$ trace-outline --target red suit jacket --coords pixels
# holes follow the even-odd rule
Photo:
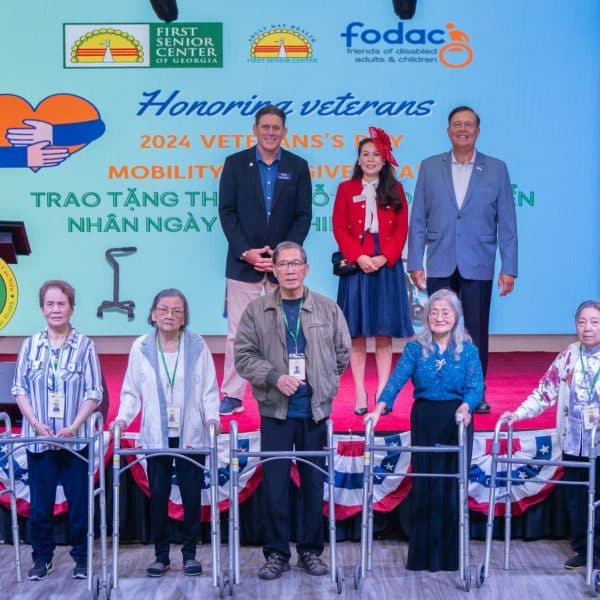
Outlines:
[[[350,263],[355,263],[359,256],[363,254],[373,256],[375,250],[373,236],[367,232],[361,245],[360,239],[363,234],[366,200],[354,201],[362,195],[363,184],[361,179],[352,179],[343,182],[339,185],[336,195],[333,212],[333,233],[343,255]],[[377,212],[379,228],[379,239],[381,254],[387,258],[386,266],[392,266],[401,258],[407,235],[408,227],[408,210],[406,198],[402,185],[397,183],[402,205],[401,210],[396,214],[390,206],[384,209],[378,207]]]

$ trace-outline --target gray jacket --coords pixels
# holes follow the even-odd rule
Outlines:
[[[259,405],[259,413],[263,416],[286,419],[289,398],[277,390],[276,383],[280,376],[288,373],[288,356],[286,344],[285,326],[283,322],[280,291],[278,289],[251,302],[242,315],[235,340],[235,365],[239,374],[251,383],[253,393]],[[315,422],[321,421],[331,413],[331,405],[338,388],[340,376],[348,364],[351,348],[351,341],[346,321],[338,305],[328,298],[310,291],[305,287],[301,315],[301,327],[306,340],[306,375],[313,392],[311,401],[312,415]]]

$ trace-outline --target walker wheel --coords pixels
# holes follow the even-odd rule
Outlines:
[[[464,577],[464,588],[467,593],[471,590],[471,582],[472,578],[471,571],[470,569],[466,569]]]
[[[359,589],[361,580],[361,569],[359,565],[355,565],[353,569],[353,581],[354,589],[357,590]]]
[[[98,575],[94,574],[92,578],[92,581],[91,596],[93,600],[99,598],[100,590],[100,580]]]
[[[336,567],[336,575],[335,580],[336,578],[337,593],[340,594],[342,593],[344,580],[343,572],[341,566]]]
[[[484,564],[482,563],[480,564],[479,564],[476,570],[476,577],[475,581],[476,587],[480,588],[484,585],[485,581],[485,571]]]

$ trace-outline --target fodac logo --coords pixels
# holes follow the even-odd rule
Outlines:
[[[364,23],[357,21],[353,21],[348,24],[345,31],[339,35],[345,40],[345,45],[349,49],[354,47],[355,43],[360,43],[370,46],[380,45],[401,46],[407,45],[416,46],[432,45],[437,47],[435,51],[440,62],[445,66],[451,68],[461,68],[466,66],[473,60],[473,51],[470,45],[469,37],[464,31],[457,29],[453,23],[446,23],[446,29],[427,29],[421,28],[405,29],[403,21],[399,21],[396,27],[385,30],[366,27]],[[404,51],[397,50],[397,53],[404,53]]]

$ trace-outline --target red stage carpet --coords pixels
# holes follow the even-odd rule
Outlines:
[[[503,411],[516,408],[537,384],[539,379],[554,358],[555,353],[532,352],[490,353],[487,381],[487,397],[492,407],[492,413],[488,415],[476,415],[475,425],[477,430],[493,430],[498,418]],[[332,416],[335,432],[346,433],[350,430],[360,432],[364,430],[361,418],[353,414],[354,393],[351,373],[349,367],[342,377],[340,390],[336,399]],[[127,365],[127,355],[103,355],[100,357],[107,384],[111,404],[108,415],[110,421],[116,414],[121,383]],[[397,399],[392,413],[380,420],[376,431],[404,431],[409,429],[409,415],[412,402],[412,385],[408,383]],[[253,431],[259,428],[259,420],[256,403],[248,386],[244,401],[245,411],[232,417],[223,417],[224,430],[228,432],[228,423],[233,418],[237,419],[241,431]],[[519,423],[516,429],[541,429],[554,427],[556,410],[552,409],[535,419]],[[373,355],[369,355],[367,366],[367,387],[372,401],[376,383],[376,373]],[[221,380],[223,368],[223,354],[215,354],[214,358],[219,380]],[[14,357],[5,356],[4,360],[14,360]]]

